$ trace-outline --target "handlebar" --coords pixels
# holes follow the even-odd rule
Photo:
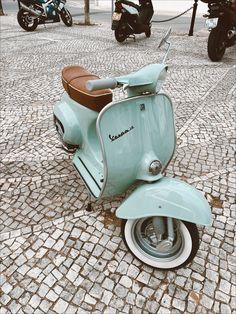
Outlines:
[[[114,78],[106,78],[108,79],[91,80],[87,81],[86,86],[86,88],[90,91],[106,89],[113,89],[117,87],[117,80]]]

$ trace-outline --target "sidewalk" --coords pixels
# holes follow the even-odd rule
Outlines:
[[[148,63],[156,63],[162,59],[164,51],[157,49],[161,36],[166,32],[166,26],[153,25],[153,34],[149,40],[140,34],[135,43],[131,40],[123,44],[116,43],[113,32],[106,25],[65,27],[62,23],[39,27],[35,32],[27,33],[18,26],[15,16],[0,17],[1,29],[1,98],[0,117],[1,121],[0,156],[0,235],[1,243],[0,302],[1,314],[8,313],[82,313],[183,314],[195,313],[208,314],[235,314],[235,260],[233,256],[235,227],[235,178],[234,165],[235,101],[236,91],[234,83],[236,57],[234,48],[228,49],[222,62],[214,64],[208,60],[206,51],[207,33],[198,32],[192,37],[188,37],[185,32],[173,31],[171,38],[172,46],[168,61],[169,74],[163,90],[170,95],[175,106],[177,137],[176,153],[168,168],[167,175],[177,177],[189,183],[205,194],[212,207],[213,225],[206,228],[200,227],[200,248],[194,261],[183,269],[164,272],[143,265],[128,252],[121,237],[119,220],[115,218],[114,213],[123,197],[98,202],[93,213],[86,212],[87,193],[81,179],[77,176],[69,158],[60,148],[53,122],[53,106],[61,97],[63,90],[60,76],[62,68],[68,65],[78,64],[103,77],[122,75],[140,68]],[[114,92],[116,100],[124,95],[119,90]]]

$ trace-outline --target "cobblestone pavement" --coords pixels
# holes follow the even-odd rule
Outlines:
[[[172,97],[175,106],[178,146],[173,159],[168,168],[167,175],[177,177],[188,182],[204,193],[212,206],[214,224],[208,228],[199,227],[201,237],[200,248],[194,261],[183,269],[164,272],[143,265],[127,251],[120,234],[120,221],[113,215],[123,197],[101,201],[95,207],[96,211],[89,214],[85,209],[87,194],[82,182],[72,167],[70,158],[61,150],[52,121],[53,104],[61,97],[63,91],[60,75],[63,66],[78,64],[103,77],[124,74],[137,69],[148,63],[155,63],[163,57],[164,49],[157,50],[158,42],[165,31],[163,26],[154,25],[152,38],[147,39],[140,35],[135,43],[131,40],[124,44],[116,43],[109,25],[75,26],[68,28],[61,23],[39,28],[35,32],[27,33],[18,26],[14,16],[1,17],[1,112],[0,117],[2,125],[0,143],[1,164],[0,191],[1,273],[0,277],[1,291],[0,297],[1,313],[127,313],[157,313],[161,314],[196,313],[217,313],[226,314],[235,313],[235,261],[234,257],[235,203],[234,141],[235,101],[235,48],[228,49],[222,62],[213,63],[208,60],[206,52],[207,33],[202,31],[192,37],[173,32],[171,38],[173,44],[169,59],[169,75],[163,89]],[[121,97],[118,90],[114,97]]]

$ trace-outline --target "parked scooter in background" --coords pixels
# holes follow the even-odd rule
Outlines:
[[[24,30],[29,31],[34,31],[40,23],[41,24],[60,22],[60,17],[65,25],[69,27],[72,26],[72,17],[69,11],[65,7],[66,0],[18,0],[19,10],[17,16],[17,20],[19,24]]]
[[[146,37],[151,37],[151,20],[154,12],[153,9],[152,0],[139,0],[140,5],[136,5],[136,4],[130,1],[124,0],[116,0],[115,5],[115,10],[113,14],[112,21],[112,28],[115,32],[115,37],[118,42],[122,42],[129,37],[135,38],[135,34],[145,33]]]
[[[133,73],[113,78],[101,79],[78,66],[64,67],[62,74],[62,79],[65,90],[63,97],[54,107],[54,117],[55,125],[63,147],[69,153],[73,153],[73,164],[91,195],[96,199],[118,195],[124,193],[133,185],[138,185],[129,195],[116,211],[116,216],[124,219],[122,231],[125,242],[130,251],[140,260],[150,266],[161,269],[172,269],[181,267],[191,262],[197,252],[199,245],[199,236],[196,224],[207,225],[211,224],[211,210],[204,196],[193,187],[177,179],[165,177],[164,172],[174,154],[176,142],[176,136],[172,103],[170,98],[160,91],[167,74],[167,67],[164,63],[170,47],[168,40],[170,30],[163,39],[159,46],[168,45],[168,49],[161,64],[150,64]],[[117,101],[112,101],[112,94],[110,88],[122,87],[127,91],[128,97]]]
[[[226,0],[200,0],[203,2],[208,4],[208,10],[209,14],[203,16],[208,18],[206,22],[208,28],[210,32],[208,40],[208,54],[209,58],[213,61],[219,61],[223,58],[226,48],[234,45],[236,41],[236,8],[234,4],[230,1]]]

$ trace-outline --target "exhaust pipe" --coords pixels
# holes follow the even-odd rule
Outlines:
[[[234,28],[233,30],[229,30],[227,35],[228,35],[229,40],[230,39],[234,36],[236,35],[236,31]]]
[[[21,3],[21,8],[22,8],[27,11],[33,15],[35,15],[37,17],[41,16],[43,14],[37,10],[34,10]]]

